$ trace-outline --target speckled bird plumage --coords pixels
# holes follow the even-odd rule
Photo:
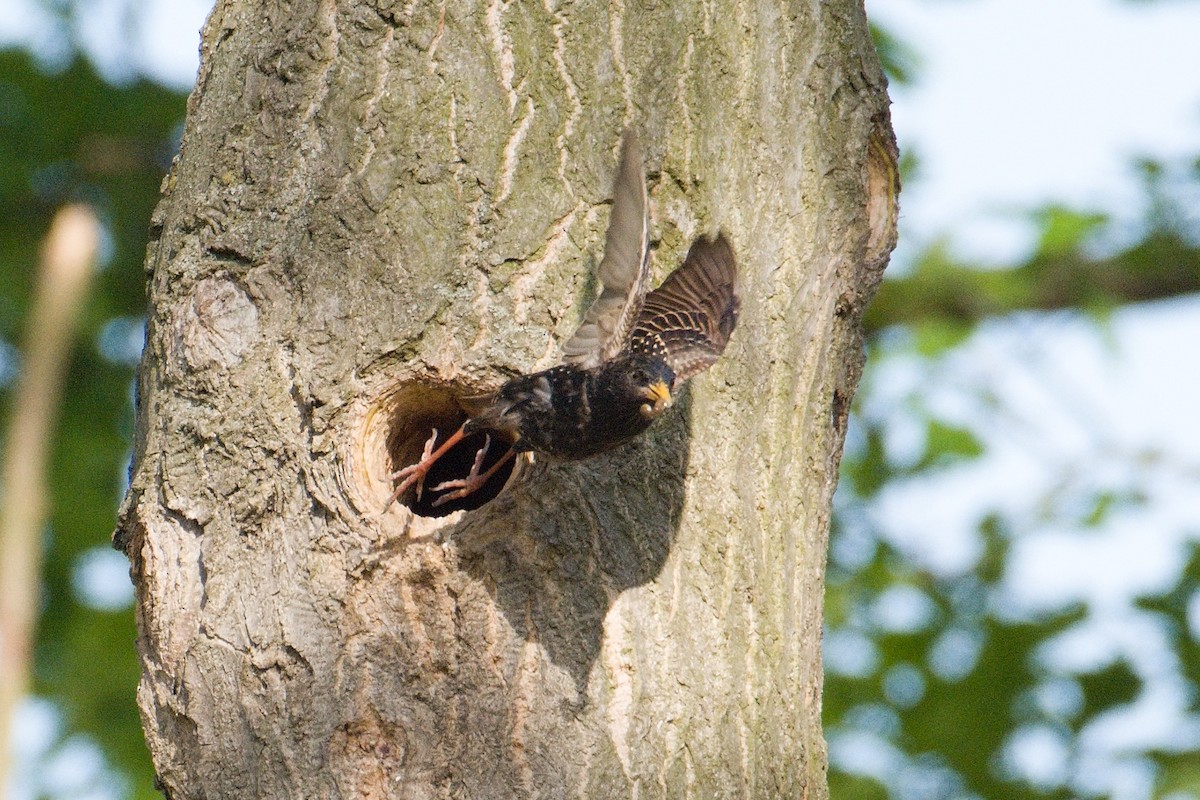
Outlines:
[[[466,433],[482,430],[498,431],[511,441],[516,452],[534,451],[562,460],[585,458],[607,450],[644,431],[658,414],[646,395],[638,392],[658,381],[669,387],[676,377],[662,358],[640,353],[626,352],[589,370],[563,364],[546,371],[509,380],[488,407],[467,422]]]
[[[608,450],[643,432],[670,404],[674,394],[686,380],[712,365],[724,350],[737,321],[739,305],[736,264],[732,248],[725,234],[695,240],[682,264],[647,295],[650,247],[648,207],[641,153],[635,136],[628,131],[623,140],[605,249],[597,274],[602,288],[577,331],[563,347],[564,363],[548,370],[514,378],[481,403],[459,431],[458,438],[480,431],[494,433],[511,445],[513,452],[535,451],[563,461],[584,458]],[[415,482],[418,489],[428,467],[450,444],[432,453],[432,438],[421,462],[393,476],[404,479],[393,498]],[[470,477],[434,488],[457,488],[453,495],[461,498],[478,487],[482,450]]]

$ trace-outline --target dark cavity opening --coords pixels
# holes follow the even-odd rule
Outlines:
[[[422,384],[410,384],[399,391],[395,397],[386,444],[392,473],[416,463],[421,459],[425,444],[436,431],[434,450],[454,434],[467,419],[467,415],[452,393],[443,388]],[[465,478],[470,472],[478,451],[484,447],[487,433],[477,432],[465,437],[436,461],[425,477],[420,499],[414,485],[396,500],[419,515],[426,517],[442,517],[459,510],[475,510],[495,498],[505,486],[512,474],[517,459],[510,459],[481,487],[465,497],[454,499],[439,505],[433,504],[453,490],[438,492],[433,489],[443,482]],[[480,469],[481,474],[505,456],[512,444],[492,432],[489,445]]]

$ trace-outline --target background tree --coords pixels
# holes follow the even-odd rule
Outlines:
[[[1135,165],[1142,178],[1141,218],[1054,204],[1024,212],[1035,234],[1030,252],[1016,263],[972,268],[944,238],[913,254],[882,286],[867,316],[870,357],[843,467],[828,576],[826,730],[831,747],[833,797],[1188,798],[1197,796],[1195,660],[1198,563],[1188,498],[1200,473],[1193,458],[1126,430],[1145,411],[1170,418],[1176,381],[1101,389],[1110,396],[1144,396],[1139,406],[1104,406],[1070,362],[1098,360],[1115,381],[1121,336],[1129,336],[1129,320],[1194,313],[1199,265],[1195,163],[1142,159]],[[878,38],[893,78],[907,79],[920,70],[898,42]],[[1082,582],[1074,559],[1096,562],[1089,549],[1117,560]],[[1179,542],[1178,559],[1168,567],[1155,554],[1162,540]],[[919,160],[908,150],[908,167],[920,175]],[[1041,598],[1022,584],[1042,580]]]
[[[51,499],[33,677],[36,695],[54,701],[33,703],[24,709],[22,732],[15,743],[23,754],[44,753],[27,776],[41,793],[156,796],[135,705],[130,702],[139,671],[124,557],[110,549],[105,531],[112,528],[127,466],[132,423],[131,374],[141,348],[145,291],[141,262],[145,255],[146,226],[173,151],[184,100],[179,94],[141,80],[121,87],[106,84],[85,61],[77,60],[49,75],[26,51],[0,51],[0,97],[4,98],[0,147],[0,413],[7,420],[14,381],[20,374],[19,340],[32,289],[37,252],[55,210],[65,202],[86,201],[100,214],[105,231],[97,273],[69,370],[53,446],[50,476]],[[121,772],[105,769],[102,752]]]

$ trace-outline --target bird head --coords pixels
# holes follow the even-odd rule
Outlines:
[[[672,401],[669,385],[661,379],[657,379],[648,385],[638,387],[638,394],[647,401],[639,405],[639,412],[644,416],[650,419],[654,419],[671,406]]]
[[[629,374],[632,381],[634,393],[642,400],[638,407],[639,413],[647,419],[653,420],[672,405],[672,387],[675,377],[674,373],[666,363],[658,359],[653,359],[634,365]]]

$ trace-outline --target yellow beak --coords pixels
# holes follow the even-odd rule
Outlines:
[[[641,389],[641,393],[644,398],[651,402],[642,406],[642,412],[648,416],[656,416],[671,406],[672,402],[670,387],[661,379],[648,386]]]

